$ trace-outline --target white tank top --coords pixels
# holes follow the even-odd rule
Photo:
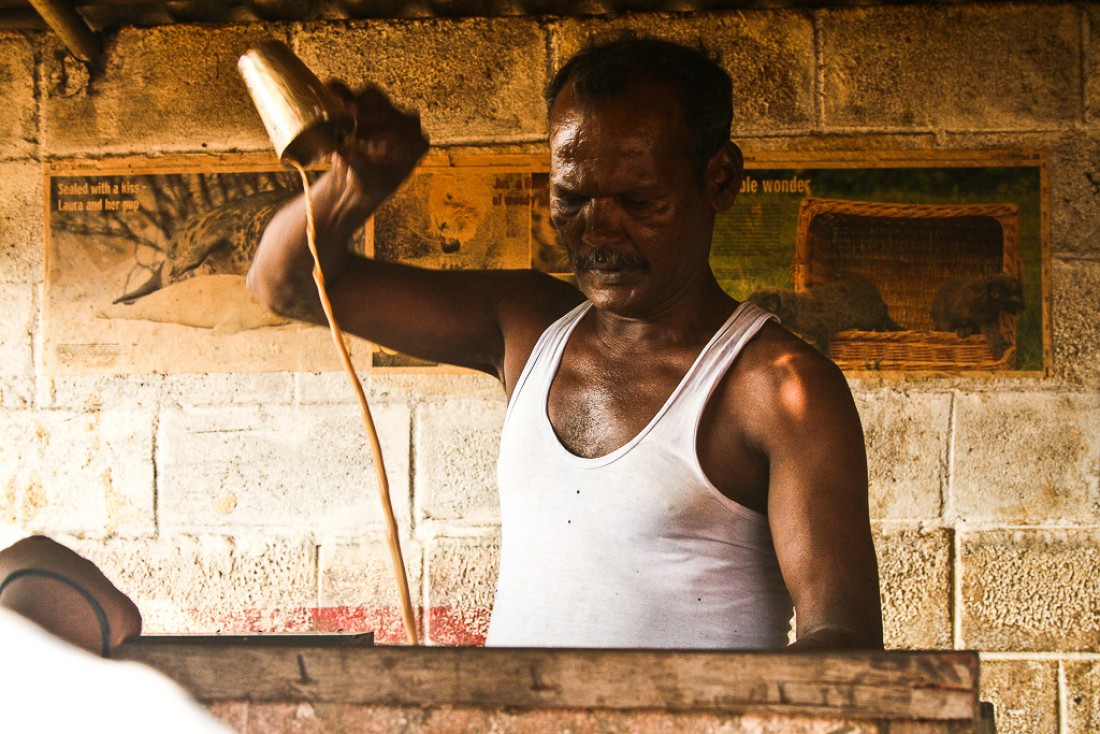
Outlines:
[[[502,519],[502,542],[498,585],[486,645],[511,647],[774,648],[786,645],[793,606],[780,573],[766,517],[723,496],[705,476],[695,452],[699,424],[707,400],[740,351],[772,315],[751,304],[742,303],[708,343],[661,409],[641,432],[621,448],[599,458],[580,458],[562,446],[548,418],[548,393],[569,336],[592,304],[585,302],[548,328],[536,344],[511,397],[502,434],[498,474]]]

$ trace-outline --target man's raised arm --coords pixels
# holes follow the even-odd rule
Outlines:
[[[526,325],[540,332],[547,317],[562,312],[580,297],[570,286],[532,271],[436,271],[371,260],[351,254],[346,247],[352,235],[410,175],[429,147],[417,114],[398,111],[379,90],[370,88],[356,95],[339,85],[334,85],[357,117],[357,131],[354,140],[332,158],[332,167],[311,187],[318,248],[329,297],[341,328],[374,342],[417,357],[473,368],[503,377],[514,369],[505,343],[517,332],[525,332]],[[326,323],[312,277],[313,261],[307,246],[306,201],[299,195],[272,219],[261,239],[247,279],[248,286],[264,306],[290,318],[321,324]]]

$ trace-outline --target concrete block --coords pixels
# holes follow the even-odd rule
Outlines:
[[[310,533],[359,533],[380,528],[383,521],[373,462],[358,405],[313,407],[253,406],[167,410],[161,416],[156,455],[161,528],[222,531],[279,529],[304,536]],[[405,406],[375,405],[373,415],[380,437],[394,510],[402,527],[409,526],[409,412]]]
[[[22,377],[8,378],[0,377],[0,408],[7,410],[20,410],[31,406],[34,398],[35,386],[33,378]]]
[[[278,30],[261,23],[236,26],[204,26],[166,25],[149,28],[121,28],[104,53],[104,69],[92,83],[62,89],[55,80],[64,77],[58,56],[47,55],[46,74],[50,80],[45,106],[45,139],[53,156],[111,153],[219,152],[236,149],[270,149],[270,143],[235,65],[241,53],[263,38],[286,36]]]
[[[42,186],[42,169],[39,164],[30,162],[0,162],[0,282],[38,284],[43,280],[45,247],[43,232],[44,204]],[[0,106],[0,116],[4,113],[6,103]]]
[[[359,375],[369,402],[417,402],[421,401],[460,398],[500,399],[504,394],[503,386],[496,378],[482,373],[428,374],[412,372],[404,373],[376,373],[368,372]],[[344,403],[354,399],[348,378],[341,372],[312,372],[294,374],[297,400],[304,404]]]
[[[318,630],[328,632],[373,632],[377,644],[402,644],[407,637],[390,547],[381,533],[372,533],[369,540],[354,544],[324,540],[319,547],[320,582],[318,614]],[[410,595],[417,621],[419,637],[424,635],[421,625],[423,552],[419,544],[406,537],[401,537],[401,548]]]
[[[165,376],[163,388],[163,400],[166,405],[186,406],[218,406],[260,404],[290,404],[294,395],[294,374],[280,373],[226,373],[204,374],[177,374]]]
[[[537,20],[512,17],[357,22],[338,26],[330,24],[309,25],[297,35],[297,48],[303,60],[323,78],[339,78],[355,89],[371,83],[382,87],[399,106],[419,110],[424,128],[435,143],[543,138],[547,132],[541,89],[546,80],[546,35]]]
[[[847,8],[820,12],[821,58],[824,69],[824,117],[826,127],[974,129],[1018,130],[1071,126],[1078,122],[1082,85],[1079,11],[1071,4],[1014,6],[967,4],[902,7]]]
[[[1065,661],[1064,665],[1066,685],[1066,718],[1063,725],[1063,731],[1067,734],[1088,734],[1100,731],[1100,661]]]
[[[732,76],[734,107],[733,136],[816,129],[814,35],[812,19],[804,12],[773,9],[766,12],[752,12],[720,14],[694,13],[690,15],[654,14],[625,15],[614,18],[564,19],[554,27],[552,68],[556,70],[592,36],[601,37],[629,28],[641,35],[658,37],[692,46],[702,43],[720,56],[720,63]]]
[[[0,324],[0,377],[16,377],[33,378],[34,369],[33,360],[33,335],[37,313],[35,298],[36,287],[25,285],[0,283],[0,313],[5,314]]]
[[[427,638],[432,644],[449,645],[480,645],[484,643],[496,589],[499,555],[499,540],[496,536],[487,538],[438,538],[428,547],[426,563],[427,590],[426,595],[428,613],[427,626]]]
[[[502,399],[497,401],[457,400],[418,406],[414,434],[415,492],[420,518],[456,521],[472,525],[499,524],[499,504],[496,480],[496,468],[499,451],[499,439],[507,404]]]
[[[952,488],[955,512],[958,519],[1017,523],[1033,523],[1045,521],[1091,521],[1100,514],[1100,394],[1094,391],[1074,392],[1046,392],[1021,390],[1014,392],[963,394],[958,397]]]
[[[38,382],[35,400],[40,407],[86,411],[98,410],[105,407],[133,409],[140,408],[152,410],[159,408],[164,384],[165,376],[153,374],[135,375],[94,375],[41,377]]]
[[[0,32],[0,98],[5,102],[0,107],[0,158],[30,156],[36,150],[38,141],[37,128],[37,102],[35,94],[35,67],[34,48],[27,36],[18,33]]]
[[[855,149],[863,152],[880,150],[889,152],[913,150],[927,150],[938,146],[938,135],[926,132],[874,133],[843,133],[831,132],[826,134],[797,135],[772,137],[764,135],[743,141],[741,146],[747,160],[751,161],[753,154],[767,152],[788,152],[797,154],[842,152],[849,153]],[[735,142],[739,133],[735,132]],[[744,198],[737,201],[744,202]]]
[[[875,541],[878,557],[885,644],[888,649],[951,649],[953,645],[952,616],[952,570],[951,531],[941,528],[876,527]]]
[[[113,410],[80,414],[68,411],[0,412],[0,476],[4,477],[0,492],[0,522],[9,522],[30,531],[71,533],[96,537],[150,535],[154,530],[154,495],[152,457],[152,414],[134,410]]]
[[[155,540],[94,543],[86,540],[72,547],[96,563],[119,588],[133,598],[143,616],[145,634],[206,633],[241,634],[284,631],[311,631],[316,628],[317,570],[315,549],[312,543],[268,535],[236,538],[163,534]]]
[[[1004,660],[981,660],[980,700],[993,703],[997,734],[1035,734],[1039,732],[1058,732],[1058,694],[1057,663],[1048,661]]]
[[[868,457],[870,517],[877,519],[935,519],[941,516],[943,489],[946,483],[948,435],[951,406],[951,395],[940,393],[914,393],[893,389],[863,389],[857,384],[854,391],[863,426]]]
[[[1055,140],[1049,148],[1048,159],[1050,190],[1052,253],[1056,256],[1077,256],[1100,257],[1100,134],[1075,131]]]
[[[1100,386],[1100,299],[1100,261],[1068,260],[1055,259],[1052,265],[1052,286],[1053,362],[1051,375],[1070,383],[1093,388]],[[1100,228],[1096,232],[1100,243]]]
[[[1100,530],[1062,528],[1045,530],[997,530],[963,535],[961,545],[962,643],[964,647],[991,651],[1100,651],[1100,577],[1095,571],[1100,565]]]

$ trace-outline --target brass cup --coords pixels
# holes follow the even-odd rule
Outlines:
[[[238,61],[238,67],[280,160],[285,163],[295,162],[302,166],[307,166],[339,149],[347,138],[355,133],[355,118],[339,100],[283,42],[268,40],[247,51]]]

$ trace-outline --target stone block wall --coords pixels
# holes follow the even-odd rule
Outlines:
[[[213,374],[49,377],[40,369],[45,245],[41,162],[72,157],[268,150],[268,142],[234,69],[237,56],[263,36],[286,39],[320,75],[384,85],[400,104],[418,108],[435,147],[541,151],[547,127],[539,91],[551,70],[590,34],[627,27],[679,40],[703,39],[721,53],[736,82],[735,138],[746,150],[1043,149],[1049,160],[1053,362],[1045,378],[850,378],[865,426],[871,469],[871,506],[879,553],[888,647],[973,648],[983,652],[983,697],[997,704],[999,731],[1086,733],[1100,722],[1100,160],[1100,9],[1089,3],[934,4],[577,18],[520,17],[126,28],[108,34],[103,71],[89,75],[50,34],[0,31],[0,377],[0,523],[61,538],[99,562],[142,607],[148,631],[375,630],[381,643],[403,638],[369,457],[350,390],[340,373]],[[501,389],[487,376],[366,375],[366,385],[379,425],[423,638],[434,645],[482,642],[493,597],[498,529],[493,463],[505,406]]]

